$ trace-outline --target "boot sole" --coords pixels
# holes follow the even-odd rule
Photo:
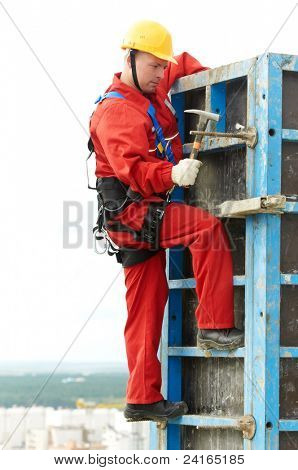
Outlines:
[[[124,418],[125,416],[127,422],[142,421],[166,422],[170,419],[172,419],[185,415],[188,411],[188,407],[187,405],[183,407],[183,410],[179,409],[179,411],[168,416],[145,415],[144,413],[138,412],[131,414],[131,412],[130,411],[128,415],[124,411]]]
[[[237,341],[237,340],[230,344],[227,344],[223,345],[219,343],[217,343],[211,340],[199,340],[198,338],[197,343],[197,347],[198,347],[205,350],[213,349],[224,350],[229,350],[236,349],[242,347],[244,347],[244,344],[241,339]]]
[[[147,421],[164,422],[166,423],[167,421],[167,419],[163,418],[152,417],[148,417],[140,416],[141,417],[136,416],[134,417],[132,417],[126,418],[126,422],[134,422]]]

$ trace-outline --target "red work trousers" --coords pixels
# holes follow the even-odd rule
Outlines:
[[[234,327],[233,278],[232,260],[229,239],[221,221],[210,213],[199,208],[182,203],[173,202],[167,205],[160,231],[160,247],[165,248],[171,248],[177,245],[181,245],[189,247],[192,257],[193,272],[196,283],[196,292],[199,302],[195,311],[198,327],[205,329],[211,329],[230,328]],[[168,285],[165,270],[166,262],[165,251],[162,250],[147,260],[129,267],[124,268],[125,277],[127,310],[128,314],[124,332],[128,366],[130,374],[126,391],[126,402],[136,404],[151,403],[164,399],[161,393],[161,365],[157,355],[160,341],[164,311],[168,296]],[[116,243],[123,234],[112,232],[111,237]],[[128,245],[137,247],[141,246],[137,241],[133,241]],[[128,246],[127,239],[125,245]]]

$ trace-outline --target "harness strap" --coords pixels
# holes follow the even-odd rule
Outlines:
[[[155,130],[156,136],[156,142],[157,148],[160,154],[165,154],[165,155],[167,159],[168,160],[175,165],[176,164],[175,160],[170,141],[166,142],[165,138],[164,137],[162,129],[157,120],[156,116],[156,112],[154,107],[151,102],[147,111],[147,112],[151,119]]]
[[[166,140],[164,136],[163,131],[156,117],[156,111],[152,103],[150,103],[147,112],[153,124],[156,136],[156,145],[158,152],[159,159],[166,157],[168,161],[169,161],[175,165],[176,164],[170,141],[166,142]],[[104,94],[103,96],[99,96],[95,102],[95,104],[100,103],[107,98],[120,98],[125,99],[123,95],[116,91],[112,91]],[[169,106],[166,102],[165,100],[166,105]]]
[[[109,98],[120,98],[125,99],[123,95],[121,93],[114,91],[113,91],[105,93],[103,96],[100,95],[95,102],[95,104],[96,104],[103,101],[104,99]]]
[[[167,201],[163,201],[162,203],[156,203],[152,202],[149,206],[148,211],[144,219],[144,223],[141,230],[137,231],[131,228],[117,220],[115,221],[111,220],[107,226],[107,229],[112,232],[127,232],[131,234],[135,240],[140,242],[145,241],[150,245],[150,251],[157,251],[160,249],[159,242],[159,230],[162,219],[164,214]]]
[[[161,196],[164,200],[160,202],[152,202],[149,204],[147,214],[145,215],[144,222],[140,230],[135,230],[124,224],[119,220],[115,220],[115,216],[119,214],[130,204],[135,201],[128,196],[129,190],[128,186],[115,177],[103,177],[97,179],[97,185],[99,208],[99,217],[97,225],[99,233],[102,228],[117,232],[127,232],[131,234],[136,241],[147,241],[152,249],[157,250],[159,247],[159,227],[167,204],[169,200],[169,196]],[[139,198],[144,199],[139,193],[135,193]]]

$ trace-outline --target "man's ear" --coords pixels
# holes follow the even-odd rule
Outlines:
[[[128,54],[127,61],[128,67],[131,69],[132,68],[131,63],[131,58],[130,54]]]
[[[131,69],[131,59],[129,51],[127,52],[126,52],[125,56],[124,60],[125,58],[125,63],[127,64],[130,69]]]

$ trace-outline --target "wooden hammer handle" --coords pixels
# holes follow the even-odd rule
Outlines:
[[[192,159],[197,159],[201,144],[201,141],[199,136],[196,136],[193,143],[193,147],[189,158]]]

